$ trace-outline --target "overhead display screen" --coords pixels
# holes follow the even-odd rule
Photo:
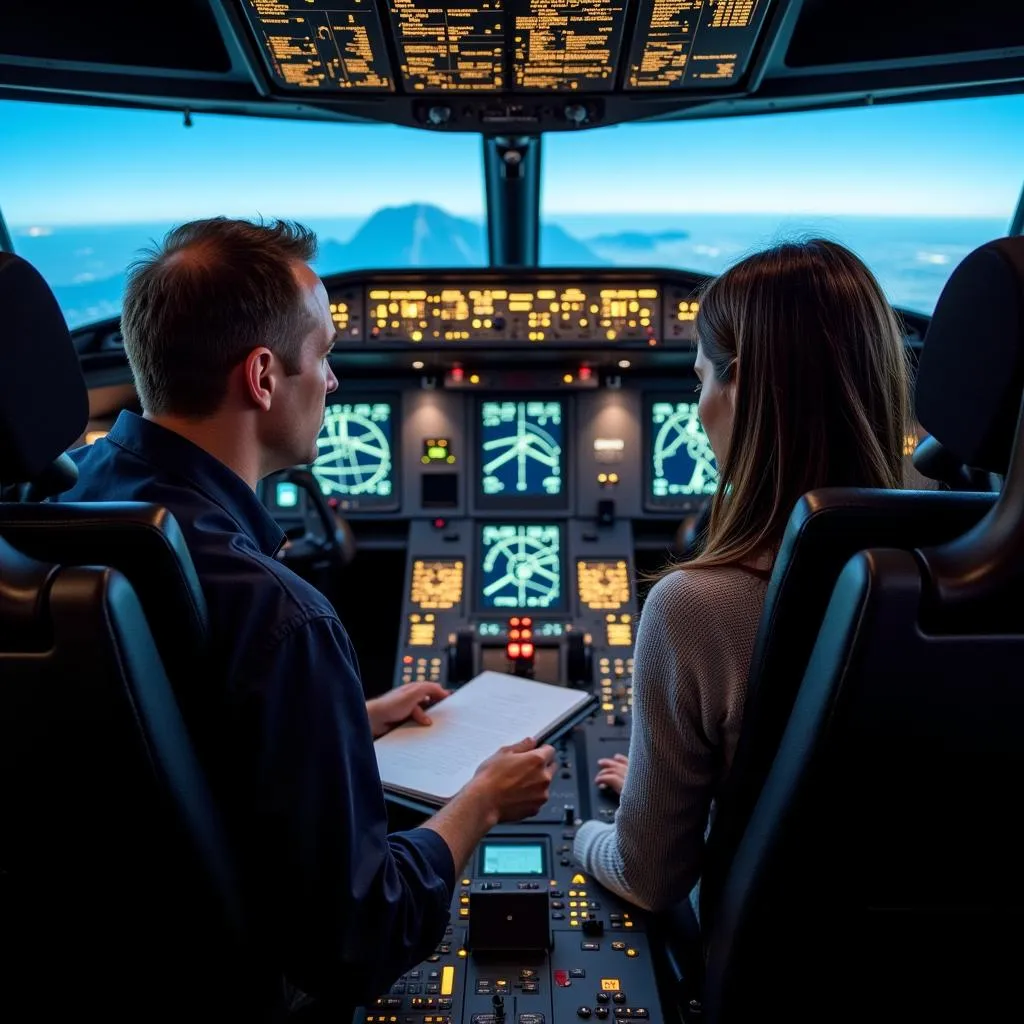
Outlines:
[[[317,443],[319,454],[311,469],[326,497],[337,497],[347,502],[346,507],[396,505],[395,471],[392,449],[392,426],[394,418],[394,405],[389,399],[369,402],[331,404],[326,407],[324,421]]]
[[[599,284],[588,280],[570,284],[520,284],[504,286],[481,283],[457,286],[428,283],[422,286],[393,288],[371,287],[367,289],[367,316],[371,340],[418,342],[595,342],[644,341],[661,336],[661,292],[656,284]]]
[[[279,86],[300,91],[335,91],[342,90],[393,91],[381,23],[373,0],[243,0],[242,5],[268,67]]]
[[[686,89],[735,85],[745,71],[771,0],[640,0],[638,27],[632,46],[626,84],[626,89]]]
[[[481,526],[481,608],[488,609],[530,610],[559,609],[563,604],[562,559],[562,527],[557,524],[489,524]]]
[[[649,405],[648,438],[649,478],[648,499],[651,504],[669,507],[714,493],[719,478],[711,446],[698,416],[697,402],[653,399]]]
[[[611,91],[623,33],[625,0],[607,0],[600,2],[585,0],[509,0],[513,17],[512,31],[513,85],[516,90],[599,92]]]
[[[480,498],[489,506],[549,507],[564,505],[563,428],[563,408],[561,400],[489,400],[480,402],[480,431],[479,452]]]
[[[497,90],[503,88],[504,21],[502,0],[447,5],[421,0],[394,0],[388,7],[398,48],[404,87],[409,90],[432,93],[466,90]]]

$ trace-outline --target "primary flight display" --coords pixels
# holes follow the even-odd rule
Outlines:
[[[311,469],[325,496],[346,499],[362,499],[362,503],[391,502],[395,494],[395,478],[392,441],[393,404],[389,399],[369,402],[335,403],[326,406],[323,425],[317,443],[319,454]]]
[[[714,494],[718,481],[718,473],[713,450],[699,418],[698,403],[668,399],[651,399],[649,405],[647,429],[649,433],[649,475],[648,500],[655,505],[668,504]]]

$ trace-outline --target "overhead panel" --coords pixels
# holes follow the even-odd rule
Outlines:
[[[497,91],[504,87],[504,16],[502,0],[491,0],[445,4],[420,0],[396,0],[388,5],[397,45],[404,88],[413,92],[436,93],[452,91]]]
[[[614,87],[614,71],[619,57],[625,18],[625,0],[610,0],[595,3],[588,0],[509,0],[513,17],[512,29],[513,89],[525,91],[606,92]]]
[[[748,63],[771,0],[640,0],[637,31],[633,41],[625,84],[627,89],[661,89],[670,90],[732,86],[742,77]]]
[[[298,91],[336,92],[341,91],[395,91],[385,49],[383,29],[373,0],[243,0],[242,6],[252,26],[269,70],[279,86]]]

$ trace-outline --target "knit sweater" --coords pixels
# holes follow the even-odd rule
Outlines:
[[[705,837],[715,793],[732,764],[743,712],[749,663],[767,588],[766,580],[737,568],[677,570],[659,580],[649,593],[639,623],[634,650],[633,713],[628,772],[614,822],[587,821],[577,830],[574,855],[592,879],[638,906],[655,912],[687,898],[699,878]]]

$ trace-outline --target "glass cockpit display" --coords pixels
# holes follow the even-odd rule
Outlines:
[[[394,406],[390,399],[373,401],[329,404],[326,408],[323,425],[317,443],[319,454],[311,469],[325,496],[339,498],[348,508],[393,506],[397,504],[396,481],[392,441]]]
[[[563,602],[562,527],[557,524],[486,524],[481,527],[481,581],[480,604],[484,609],[539,610],[560,608]]]
[[[565,481],[563,450],[563,430],[564,410],[561,400],[484,400],[480,406],[480,496],[482,503],[493,507],[509,505],[524,507],[556,507],[564,504]]]
[[[647,427],[648,437],[648,503],[655,506],[669,506],[688,503],[696,499],[714,494],[718,481],[718,472],[711,446],[698,415],[697,402],[655,399],[649,402]]]

